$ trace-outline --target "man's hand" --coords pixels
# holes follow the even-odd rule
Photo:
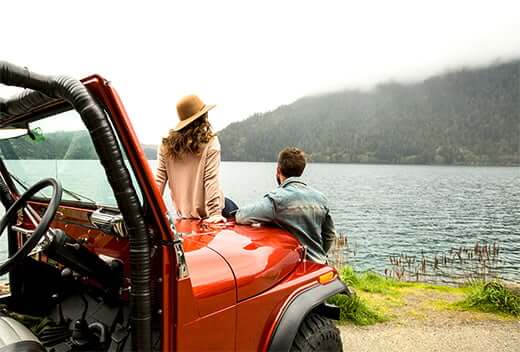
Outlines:
[[[227,219],[225,218],[221,215],[213,215],[208,218],[203,220],[206,223],[214,223],[227,222]]]

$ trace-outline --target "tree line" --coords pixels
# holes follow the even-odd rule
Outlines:
[[[84,160],[99,159],[96,152],[88,131],[79,131],[66,131],[49,133],[44,135],[40,138],[34,140],[27,136],[5,140],[0,140],[0,151],[2,158],[13,160],[35,159],[68,160]],[[144,153],[148,159],[156,159],[157,146],[153,145],[142,145]]]

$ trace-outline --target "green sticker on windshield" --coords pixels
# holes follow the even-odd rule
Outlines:
[[[37,127],[33,129],[28,130],[30,138],[34,141],[39,142],[45,141],[45,136],[44,138],[43,132],[40,127]]]

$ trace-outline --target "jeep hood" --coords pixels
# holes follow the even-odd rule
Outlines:
[[[255,227],[231,224],[221,225],[203,225],[200,221],[186,220],[177,221],[177,230],[183,234],[185,251],[193,287],[195,291],[200,283],[198,278],[205,277],[206,285],[210,284],[207,275],[208,271],[220,272],[221,277],[211,277],[214,283],[224,280],[230,280],[223,267],[224,263],[232,273],[236,288],[236,298],[240,301],[261,293],[274,286],[294,270],[303,257],[303,248],[293,236],[278,228],[269,226]],[[211,261],[212,269],[208,268],[208,259],[206,256],[204,268],[196,257],[202,257],[194,252],[209,249],[216,258]]]

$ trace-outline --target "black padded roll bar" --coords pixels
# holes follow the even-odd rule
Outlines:
[[[13,116],[26,113],[43,104],[62,99],[70,103],[80,115],[89,132],[97,153],[104,168],[109,182],[114,192],[118,206],[124,218],[128,231],[130,243],[131,287],[130,297],[131,308],[130,321],[132,329],[132,349],[140,351],[152,351],[151,332],[151,270],[149,241],[144,220],[143,211],[130,178],[130,174],[124,163],[122,155],[115,134],[107,117],[102,109],[81,82],[75,79],[63,76],[45,76],[33,73],[24,68],[0,61],[0,84],[10,85],[29,89],[13,99],[0,101],[0,126]]]
[[[2,177],[0,177],[0,201],[5,208],[5,211],[7,211],[15,201],[11,194],[9,190],[9,188],[4,181]]]

